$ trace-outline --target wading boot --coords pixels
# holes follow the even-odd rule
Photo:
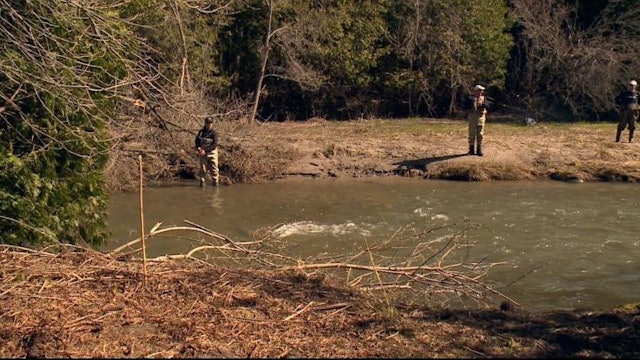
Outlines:
[[[477,147],[476,155],[481,156],[483,156],[482,147],[481,143],[480,145],[479,143]]]
[[[474,149],[474,145],[469,145],[469,148],[468,155],[473,155],[475,154]]]
[[[616,142],[620,142],[620,138],[621,136],[622,130],[618,129],[616,133]]]
[[[633,130],[629,130],[629,135],[628,142],[631,143],[633,138],[634,132],[635,129],[631,129]]]
[[[205,178],[200,178],[200,187],[204,188],[206,186],[206,182]]]

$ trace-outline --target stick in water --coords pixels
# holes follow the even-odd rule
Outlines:
[[[146,252],[144,230],[144,220],[143,197],[143,184],[142,161],[142,154],[140,154],[138,158],[139,160],[139,190],[140,220],[140,224],[141,240],[143,255],[143,266],[144,282],[146,286],[147,275]]]

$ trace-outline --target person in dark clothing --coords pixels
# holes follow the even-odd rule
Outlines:
[[[638,116],[639,104],[638,106],[639,98],[639,94],[636,88],[638,83],[634,80],[631,80],[629,84],[629,89],[621,91],[614,101],[618,107],[620,116],[617,127],[616,138],[616,142],[620,142],[620,138],[623,130],[624,131],[628,126],[629,132],[628,142],[631,143],[633,138],[636,120]]]
[[[474,88],[474,92],[469,97],[466,104],[468,125],[469,155],[474,155],[483,156],[482,146],[486,116],[489,106],[489,104],[484,94],[485,87],[481,85],[476,85]],[[477,148],[473,146],[477,144]]]
[[[210,117],[205,118],[205,123],[202,129],[200,129],[195,138],[195,145],[196,153],[199,158],[199,164],[200,186],[205,187],[207,174],[210,174],[214,186],[218,186],[219,182],[218,151],[218,134],[213,128],[213,119]]]

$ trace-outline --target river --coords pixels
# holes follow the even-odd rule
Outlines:
[[[165,226],[184,225],[184,219],[199,224],[238,241],[251,241],[257,229],[271,228],[274,236],[288,243],[293,256],[306,257],[325,252],[351,252],[363,247],[364,240],[369,244],[384,241],[401,228],[405,231],[421,231],[455,223],[477,223],[468,233],[474,244],[470,257],[488,262],[509,262],[490,271],[489,281],[506,287],[499,289],[529,310],[588,308],[609,309],[617,305],[640,301],[640,240],[638,234],[640,215],[640,189],[637,184],[605,183],[584,183],[576,184],[547,181],[523,182],[461,182],[390,177],[369,179],[286,180],[266,183],[200,188],[192,180],[143,189],[146,231],[159,221]],[[139,236],[139,193],[113,193],[111,197],[108,224],[113,234],[103,250],[112,249]],[[149,240],[148,256],[183,253],[196,246],[193,242],[167,237]]]

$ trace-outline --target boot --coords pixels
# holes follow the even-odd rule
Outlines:
[[[476,155],[481,156],[483,156],[482,147],[483,146],[479,143],[477,146],[477,148]]]
[[[474,152],[474,145],[469,145],[469,148],[468,155],[472,155],[476,154]]]
[[[618,129],[617,128],[616,137],[616,142],[620,142],[620,138],[621,136],[622,130]]]
[[[635,129],[631,129],[630,131],[629,129],[629,143],[631,143],[633,138],[634,132]]]

